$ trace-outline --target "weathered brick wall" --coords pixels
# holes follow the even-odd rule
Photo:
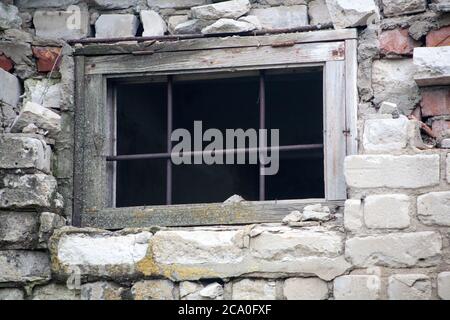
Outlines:
[[[0,299],[320,299],[450,299],[450,156],[449,152],[450,106],[450,26],[449,3],[444,0],[258,0],[222,3],[212,7],[195,7],[217,1],[201,0],[93,0],[89,1],[71,0],[10,0],[0,2]],[[71,218],[74,92],[73,61],[70,48],[64,40],[88,37],[160,36],[164,34],[234,32],[264,29],[291,28],[330,22],[337,28],[358,28],[359,154],[346,158],[345,171],[349,192],[344,215],[330,214],[323,208],[312,208],[302,216],[311,215],[322,221],[300,222],[302,213],[291,213],[282,224],[124,230],[117,232],[69,227]],[[69,28],[72,10],[80,10],[79,28]]]

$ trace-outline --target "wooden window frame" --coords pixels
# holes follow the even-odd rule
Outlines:
[[[147,42],[136,44],[90,45],[75,49],[76,106],[75,110],[73,212],[72,223],[76,226],[118,229],[129,227],[214,225],[278,222],[290,211],[301,210],[308,204],[321,203],[342,206],[347,196],[343,170],[344,156],[357,153],[357,90],[356,86],[357,70],[357,31],[352,29],[271,35],[218,38],[204,38],[165,42]],[[113,208],[112,187],[114,183],[115,162],[107,162],[106,157],[115,154],[115,137],[113,133],[115,114],[115,90],[108,90],[109,83],[118,79],[130,81],[144,82],[156,76],[281,69],[304,67],[323,67],[324,121],[324,161],[325,199],[313,199],[262,201],[247,201],[225,205],[221,203],[213,204],[171,205]]]

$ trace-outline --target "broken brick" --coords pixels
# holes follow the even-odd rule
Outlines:
[[[422,109],[422,115],[426,117],[431,116],[450,115],[450,87],[439,87],[441,88],[422,89],[421,93],[422,97],[421,105]]]
[[[393,30],[387,30],[382,32],[379,39],[380,43],[380,49],[382,54],[387,55],[391,54],[400,55],[412,55],[414,48],[420,46],[420,42],[413,39],[409,36],[408,29],[402,29],[398,28]]]
[[[60,60],[58,57],[61,51],[61,48],[55,47],[32,47],[33,54],[37,59],[37,67],[39,72],[50,72],[55,64],[54,70],[58,70],[60,64]]]
[[[0,51],[0,68],[1,68],[6,71],[9,72],[13,69],[14,65],[13,61],[8,57],[2,53]]]
[[[450,129],[450,120],[434,120],[432,124],[432,129],[434,134],[439,137],[444,135],[448,129],[449,131]]]
[[[426,45],[427,47],[448,46],[450,45],[450,26],[449,26],[438,29],[430,31],[427,35],[426,38]]]

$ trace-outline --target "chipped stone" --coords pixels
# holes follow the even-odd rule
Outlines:
[[[66,225],[66,219],[63,217],[54,213],[48,212],[43,212],[40,214],[39,233],[39,241],[40,247],[47,248],[47,243],[53,233],[55,229],[60,228]]]
[[[168,19],[168,24],[167,22],[169,32],[172,34],[173,34],[177,33],[175,31],[176,26],[189,20],[187,15],[176,15],[174,16],[170,16]],[[201,31],[201,28],[200,29]]]
[[[429,277],[423,274],[397,274],[389,277],[388,290],[388,296],[390,300],[427,300],[431,299],[431,282]]]
[[[201,30],[202,34],[225,33],[234,33],[247,32],[252,31],[256,29],[255,25],[247,22],[234,20],[232,19],[223,18],[218,20],[211,25],[208,26]]]
[[[56,109],[60,109],[61,95],[61,84],[53,80],[45,79],[41,80],[33,79],[28,79],[24,81],[25,93],[24,101],[25,103],[29,101],[43,105],[47,108]]]
[[[2,89],[0,92],[0,103],[4,103],[16,108],[21,92],[20,84],[17,77],[11,74],[0,68],[0,85]]]
[[[284,281],[283,289],[283,293],[284,297],[288,300],[324,300],[328,298],[329,294],[328,287],[326,282],[318,278],[289,278]]]
[[[167,24],[157,12],[152,10],[141,10],[140,13],[141,22],[142,22],[144,30],[142,36],[162,36],[166,33],[167,29]]]
[[[247,23],[252,24],[255,28],[256,30],[260,30],[263,28],[258,18],[258,17],[251,15],[247,15],[249,16],[244,16],[238,19],[238,21],[246,22]]]
[[[49,137],[54,138],[58,135],[61,130],[61,117],[57,113],[38,104],[33,102],[26,102],[19,115],[14,122],[11,129],[11,132],[21,132],[28,124],[33,123],[38,127],[47,131]]]
[[[384,15],[389,17],[392,16],[396,16],[409,14],[423,12],[426,10],[426,0],[382,0],[383,10]]]
[[[417,78],[427,79],[428,78],[443,78],[450,77],[450,65],[446,62],[450,60],[450,46],[445,46],[441,47],[430,47],[414,48],[414,63],[417,69],[415,76]],[[449,84],[446,81],[445,84]]]
[[[139,25],[139,21],[137,17],[131,14],[102,14],[97,20],[95,24],[96,32],[95,38],[104,38],[127,37],[134,37],[136,34]]]
[[[45,280],[50,280],[50,264],[48,252],[16,250],[8,250],[6,251],[0,251],[0,270],[3,270],[0,274],[0,283],[24,283]]]
[[[446,191],[441,192],[432,192],[422,195],[418,197],[417,202],[418,217],[421,222],[427,225],[450,226],[450,192]]]
[[[16,6],[0,2],[0,30],[10,29],[14,28],[19,29],[22,23],[22,19],[20,18],[18,9]]]
[[[331,19],[336,29],[340,29],[349,27],[364,26],[379,20],[379,11],[378,7],[373,0],[360,0],[356,1],[352,0],[326,0],[327,5]]]
[[[380,299],[381,281],[379,277],[375,275],[345,275],[339,277],[334,280],[334,298],[337,300],[376,300]]]
[[[191,13],[192,17],[198,19],[211,20],[215,20],[223,18],[236,19],[244,15],[249,12],[251,6],[249,0],[232,0],[218,3],[210,4],[191,8]]]
[[[175,27],[174,32],[176,34],[193,34],[201,32],[202,28],[203,29],[214,22],[208,20],[192,19],[193,20],[188,20],[184,22],[180,23]]]

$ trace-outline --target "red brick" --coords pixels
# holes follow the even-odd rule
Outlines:
[[[421,103],[422,111],[422,115],[425,117],[431,116],[450,115],[450,87],[439,87],[441,88],[423,89],[421,91],[422,99]]]
[[[433,131],[438,137],[443,135],[446,132],[444,131],[450,130],[450,121],[448,120],[437,120],[432,123],[432,129]]]
[[[396,29],[383,31],[379,37],[381,53],[385,55],[391,54],[402,55],[412,55],[414,48],[420,46],[420,42],[413,39],[409,36],[408,29],[402,29],[398,28]]]
[[[433,30],[428,33],[426,37],[426,46],[429,47],[446,46],[450,46],[450,26],[448,26],[435,30]]]
[[[0,68],[1,68],[8,72],[12,70],[14,66],[14,64],[12,60],[8,57],[4,55],[4,54],[0,52]]]
[[[61,48],[53,47],[32,47],[33,54],[37,60],[37,67],[39,72],[50,72],[58,57],[60,52],[61,52]],[[55,71],[59,69],[60,62],[60,58],[55,67]]]

